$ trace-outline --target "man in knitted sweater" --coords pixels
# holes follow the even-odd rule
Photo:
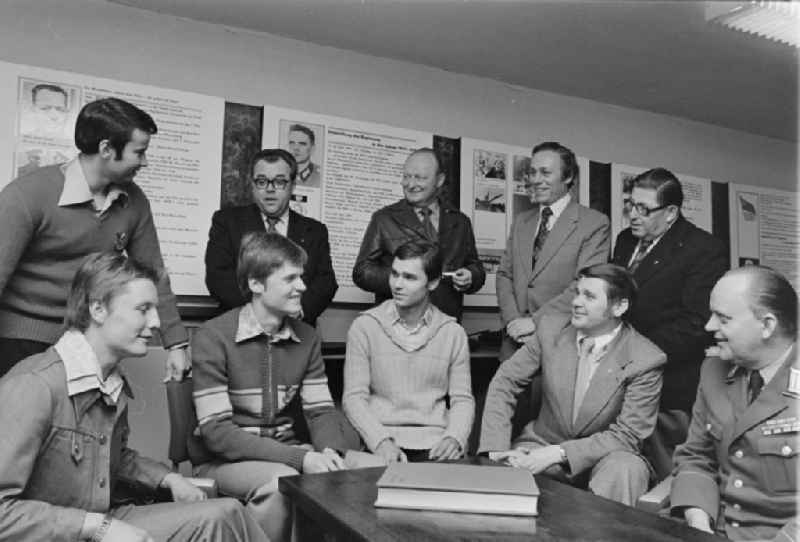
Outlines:
[[[70,162],[38,169],[13,181],[0,192],[0,345],[0,377],[21,359],[43,351],[61,335],[70,283],[84,257],[93,252],[114,250],[127,252],[130,257],[156,269],[160,274],[158,287],[162,342],[168,350],[167,376],[180,379],[189,365],[184,351],[189,340],[180,319],[164,266],[149,203],[145,195],[133,180],[139,169],[147,165],[146,153],[151,135],[157,132],[156,122],[145,112],[121,99],[107,98],[86,104],[77,117],[74,142],[81,153]]]
[[[426,242],[409,242],[399,247],[394,254],[389,282],[393,298],[357,316],[348,333],[344,377],[343,407],[347,417],[360,434],[368,449],[387,462],[457,459],[465,452],[474,414],[474,400],[472,395],[467,334],[453,317],[446,315],[430,302],[430,293],[436,289],[442,272],[442,258],[436,246]]]
[[[306,258],[305,250],[278,233],[250,232],[243,237],[237,270],[240,287],[252,300],[207,322],[195,332],[192,343],[194,397],[200,439],[189,440],[189,453],[197,475],[216,479],[221,493],[244,500],[248,509],[273,541],[288,540],[291,533],[291,516],[289,504],[277,489],[277,478],[286,475],[332,471],[344,468],[344,462],[338,451],[358,447],[358,437],[334,405],[329,391],[322,358],[320,337],[312,327],[296,318],[301,309],[301,299],[305,286],[301,278]],[[298,415],[304,416],[309,429],[311,444],[301,442],[296,438]],[[302,414],[295,408],[298,396]]]

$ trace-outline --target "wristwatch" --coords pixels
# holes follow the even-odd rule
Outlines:
[[[567,464],[568,462],[568,458],[566,452],[562,446],[559,446],[559,449],[561,457],[561,463],[563,464]]]

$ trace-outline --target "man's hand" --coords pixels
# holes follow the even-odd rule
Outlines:
[[[387,438],[380,442],[374,453],[388,463],[401,462],[407,462],[407,459],[404,453],[395,443],[392,439]]]
[[[461,457],[462,453],[460,444],[453,437],[445,436],[429,451],[429,458],[432,460],[439,461],[457,459]]]
[[[536,330],[536,325],[532,317],[521,317],[513,320],[507,324],[506,331],[513,340],[517,342],[521,342],[528,336],[532,335]]]
[[[331,459],[337,468],[334,470],[342,470],[346,469],[345,463],[343,458],[338,452],[331,448],[324,448],[322,453]]]
[[[110,524],[102,539],[103,541],[124,542],[155,542],[153,538],[145,531],[128,523],[117,519],[113,519]]]
[[[561,463],[561,454],[560,447],[556,445],[551,445],[539,448],[528,449],[527,453],[523,452],[522,454],[511,456],[508,460],[511,466],[530,470],[533,474],[537,474],[554,465]]]
[[[165,476],[160,485],[170,489],[174,502],[186,503],[202,501],[207,499],[207,494],[192,484],[181,475],[177,473],[170,473]]]
[[[302,466],[303,473],[320,473],[341,470],[344,466],[340,457],[336,454],[340,462],[335,461],[330,453],[322,453],[313,451],[309,451],[304,455]]]
[[[191,363],[188,357],[186,348],[175,348],[167,351],[166,368],[166,375],[163,381],[166,382],[172,380],[181,381],[191,368]]]
[[[472,273],[466,268],[462,267],[455,271],[455,273],[452,277],[452,281],[454,286],[457,291],[465,291],[471,286],[472,282]]]
[[[702,509],[695,507],[687,507],[684,511],[684,516],[688,525],[693,528],[713,534],[713,531],[710,524],[710,516]]]

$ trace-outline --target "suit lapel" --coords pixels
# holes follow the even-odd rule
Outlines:
[[[634,274],[634,278],[639,286],[645,283],[669,261],[680,257],[676,253],[682,249],[685,231],[686,221],[681,215],[675,223],[664,235],[646,256],[639,265]]]
[[[533,271],[530,264],[532,260],[533,244],[536,233],[536,228],[539,216],[538,209],[527,215],[520,226],[515,239],[516,246],[514,247],[515,253],[519,254],[519,260],[522,264],[525,270],[527,279],[526,283],[533,279]]]
[[[429,240],[421,221],[419,219],[412,206],[403,200],[401,205],[397,208],[393,210],[393,217],[398,226],[401,230],[412,231],[423,240]],[[440,221],[442,212],[440,207]]]
[[[542,249],[538,256],[533,269],[531,280],[533,280],[545,267],[558,251],[577,226],[578,218],[578,209],[577,204],[573,201],[570,202],[556,221],[552,229],[549,233]],[[532,254],[532,246],[535,236],[535,232],[530,241],[531,249]]]
[[[301,215],[290,209],[289,214],[287,230],[287,237],[301,246],[305,246],[305,233],[307,224],[305,218]]]
[[[243,233],[253,231],[262,231],[266,232],[266,227],[260,210],[256,204],[252,204],[249,208],[249,212],[245,213],[243,216],[244,219],[241,224],[241,230]]]
[[[446,240],[452,238],[452,230],[457,226],[457,211],[450,207],[445,205],[440,201],[439,223],[437,229],[439,240]]]
[[[737,418],[734,427],[732,438],[734,440],[754,426],[769,418],[774,418],[781,411],[788,408],[791,403],[797,404],[797,398],[789,396],[785,393],[789,386],[790,367],[797,362],[797,351],[795,346],[787,359],[768,384],[766,384],[754,402],[745,408]]]
[[[554,350],[554,357],[558,357],[553,364],[547,366],[554,373],[549,377],[555,385],[556,395],[556,403],[558,407],[558,414],[561,418],[561,424],[568,433],[572,425],[572,407],[577,370],[578,356],[576,344],[576,328],[568,324],[559,335]]]
[[[624,326],[608,346],[606,352],[595,371],[585,394],[573,427],[573,435],[580,435],[600,412],[621,385],[623,380],[622,374],[625,366],[632,361],[628,348],[628,328]]]

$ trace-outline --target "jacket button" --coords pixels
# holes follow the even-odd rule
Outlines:
[[[733,521],[732,520],[731,525],[733,528],[737,528],[739,527],[739,523],[735,521]]]
[[[100,488],[104,488],[106,485],[106,479],[105,477],[101,477],[99,480],[99,484],[98,484]]]
[[[741,479],[736,479],[733,484],[735,488],[741,488],[743,485],[743,483]]]
[[[792,448],[788,445],[784,445],[781,449],[781,454],[784,456],[789,456],[792,452]]]
[[[742,450],[737,450],[734,454],[735,457],[741,459],[744,455]]]
[[[734,503],[733,505],[733,509],[738,511],[741,510],[741,507],[739,503]]]

